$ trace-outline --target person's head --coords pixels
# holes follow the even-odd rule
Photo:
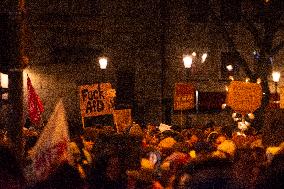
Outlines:
[[[25,180],[23,172],[19,162],[15,155],[8,147],[4,146],[0,146],[0,184],[1,188],[14,188],[16,189],[25,188]]]
[[[204,135],[207,136],[213,131],[213,128],[209,127],[208,127],[204,129]]]
[[[226,136],[224,135],[219,135],[217,138],[215,143],[217,144],[215,145],[218,145],[225,141],[226,140]]]
[[[148,132],[152,132],[156,130],[156,126],[152,123],[149,123],[146,128],[148,131]]]
[[[219,136],[220,135],[216,132],[214,131],[210,133],[207,137],[207,142],[209,142],[211,144],[215,144],[216,141]]]
[[[24,126],[25,128],[30,129],[32,127],[32,123],[30,119],[28,118],[27,118],[25,123]]]
[[[183,136],[184,140],[188,140],[191,136],[192,135],[189,129],[185,129],[181,131],[181,135]]]
[[[70,188],[83,189],[84,187],[84,181],[81,177],[80,174],[76,168],[72,166],[67,163],[64,163],[58,166],[56,170],[55,169],[53,173],[51,173],[47,179],[41,182],[37,183],[37,185],[33,188],[47,189],[51,189],[49,188],[56,189]]]
[[[197,142],[198,142],[199,139],[197,135],[195,134],[193,134],[190,138],[188,142],[193,145],[194,144]]]
[[[35,146],[36,142],[37,142],[38,136],[31,136],[27,138],[25,145],[25,150],[26,152],[30,150],[31,148]]]
[[[192,189],[196,188],[211,189],[215,188],[220,189],[228,188],[230,180],[229,175],[230,170],[232,165],[231,161],[226,160],[228,159],[210,158],[205,158],[207,159],[197,160],[199,161],[194,161],[183,167],[177,172],[176,177],[173,188],[185,188]]]
[[[110,157],[107,164],[106,171],[106,175],[109,180],[115,181],[119,180],[121,173],[122,170],[120,169],[122,168],[121,163],[121,158],[120,158],[117,156],[112,156],[114,157]]]

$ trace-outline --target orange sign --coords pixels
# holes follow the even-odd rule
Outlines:
[[[195,105],[194,100],[195,90],[193,85],[192,84],[184,83],[179,83],[175,84],[174,102],[174,110],[186,110],[194,108]]]
[[[284,107],[284,87],[280,87],[280,108],[283,109]]]
[[[81,113],[82,117],[87,117],[103,115],[108,114],[112,114],[113,112],[114,103],[115,91],[112,87],[110,83],[99,83],[101,84],[85,85],[79,87],[80,94],[79,92],[80,98],[80,105]]]
[[[232,81],[228,88],[227,100],[227,104],[234,110],[241,113],[249,113],[253,112],[258,108],[260,107],[262,98],[262,89],[260,85],[256,83],[252,83],[237,81]]]

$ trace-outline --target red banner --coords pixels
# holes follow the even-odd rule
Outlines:
[[[44,112],[44,108],[42,102],[39,97],[36,93],[35,90],[32,85],[30,78],[28,76],[27,80],[28,98],[28,110],[30,119],[32,123],[36,124],[36,125],[40,123],[41,118],[41,114]]]

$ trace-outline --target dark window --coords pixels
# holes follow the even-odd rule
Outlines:
[[[224,79],[229,79],[229,76],[236,76],[238,74],[239,70],[239,68],[237,60],[235,53],[229,52],[222,52],[221,55],[221,77]],[[230,64],[232,69],[231,71],[230,69]]]
[[[201,23],[206,22],[208,21],[209,13],[209,0],[185,0],[185,3],[188,9],[188,14],[190,22],[194,22]]]
[[[226,22],[239,22],[241,18],[241,1],[239,0],[221,0],[221,19]]]

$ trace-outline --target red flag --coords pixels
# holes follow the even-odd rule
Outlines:
[[[27,80],[28,98],[28,110],[30,119],[32,123],[36,124],[36,125],[40,123],[41,117],[42,112],[43,114],[44,108],[42,102],[39,97],[36,93],[32,85],[30,78],[28,76]]]

